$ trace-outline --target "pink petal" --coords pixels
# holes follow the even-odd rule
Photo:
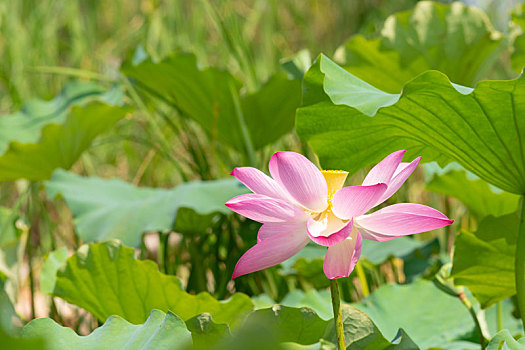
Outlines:
[[[263,224],[260,228],[258,232],[257,240],[258,244],[261,241],[283,233],[290,233],[294,231],[302,229],[305,230],[306,226],[306,222],[268,222]]]
[[[332,200],[333,208],[333,213],[338,217],[345,220],[365,213],[373,207],[381,197],[387,189],[387,185],[383,183],[379,183],[371,186],[349,186],[341,189],[335,193]]]
[[[322,212],[327,206],[327,201],[328,191],[326,182],[323,175],[317,167],[305,157],[295,152],[276,152],[272,157],[269,164],[269,170],[273,178],[301,205],[307,209],[314,212]]]
[[[293,256],[306,246],[309,241],[304,229],[298,230],[291,233],[287,232],[273,236],[258,243],[247,251],[238,261],[234,270],[232,278],[233,278],[270,267],[276,265]]]
[[[401,163],[396,170],[392,178],[388,184],[388,188],[383,195],[376,204],[377,205],[382,203],[389,198],[399,189],[412,173],[415,169],[419,163],[421,157],[418,157],[410,163]]]
[[[253,192],[257,194],[260,194],[275,198],[281,199],[289,201],[290,199],[286,192],[276,181],[259,170],[251,167],[236,167],[230,174],[240,181]]]
[[[316,236],[312,235],[310,231],[310,227],[315,224],[312,223],[313,219],[309,218],[307,224],[308,226],[307,233],[310,239],[316,243],[320,245],[331,247],[339,243],[344,240],[351,234],[353,225],[352,220],[351,220],[343,227],[339,231],[332,233],[327,236],[320,235]]]
[[[363,186],[373,185],[378,183],[382,183],[389,184],[390,181],[396,170],[400,164],[404,154],[407,150],[401,150],[392,153],[383,159],[382,161],[372,168],[365,178],[363,182]]]
[[[361,254],[362,243],[362,239],[358,231],[353,229],[351,236],[350,236],[341,242],[333,246],[329,247],[324,262],[323,269],[326,276],[330,279],[340,278],[349,276],[353,270]]]
[[[395,171],[392,177],[392,179],[394,178],[402,171],[408,166],[412,163],[405,162],[401,162]],[[418,157],[418,162],[420,158],[421,160],[421,157]]]
[[[263,195],[257,194],[244,194],[233,198],[224,204],[228,207],[228,208],[250,219],[260,222],[275,222],[302,221],[306,221],[306,214],[298,207],[288,202]]]
[[[449,219],[439,211],[424,205],[409,203],[402,203],[389,206],[371,214],[362,216],[355,218],[356,226],[363,236],[363,238],[379,241],[389,240],[398,237],[428,231],[449,225],[454,221]]]

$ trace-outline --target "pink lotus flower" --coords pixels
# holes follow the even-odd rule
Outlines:
[[[257,169],[249,167],[235,168],[231,174],[254,192],[238,196],[225,203],[230,209],[250,219],[263,223],[258,233],[258,243],[246,252],[237,263],[232,278],[267,268],[280,263],[296,254],[311,241],[328,247],[324,263],[324,273],[331,279],[349,276],[360,257],[363,238],[378,241],[384,241],[403,236],[431,230],[450,225],[453,221],[437,210],[420,204],[404,203],[391,205],[367,215],[369,210],[385,201],[397,191],[418,165],[420,157],[409,163],[401,162],[405,150],[391,153],[368,173],[361,186],[343,187],[348,173],[344,171],[321,171],[304,156],[293,152],[276,152],[269,162],[269,170],[273,179]]]

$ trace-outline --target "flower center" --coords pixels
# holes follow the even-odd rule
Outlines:
[[[327,237],[340,230],[347,224],[349,220],[341,220],[333,213],[332,209],[333,203],[332,204],[333,196],[338,190],[342,188],[348,175],[348,172],[339,170],[321,170],[327,184],[328,192],[327,200],[328,206],[323,212],[305,212],[310,216],[313,221],[310,221],[309,228],[309,233],[315,237],[323,236]]]
[[[332,212],[332,202],[333,196],[338,190],[342,188],[344,184],[349,173],[345,171],[339,170],[321,170],[327,184],[328,192],[327,202],[328,204],[327,208],[322,212],[314,212],[304,209],[305,213],[310,216],[317,220],[322,217],[326,217],[326,215]]]
[[[349,173],[345,171],[339,170],[322,170],[321,172],[323,175],[327,184],[328,190],[328,196],[327,200],[328,202],[328,206],[326,210],[331,211],[332,205],[332,200],[333,196],[338,190],[342,188]]]

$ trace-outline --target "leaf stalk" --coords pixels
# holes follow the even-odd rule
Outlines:
[[[521,204],[521,208],[520,223],[516,248],[515,259],[515,280],[517,296],[518,306],[522,322],[525,328],[525,223],[524,225],[525,217],[525,208],[524,201],[522,196]]]

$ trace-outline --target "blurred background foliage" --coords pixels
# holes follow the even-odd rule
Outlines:
[[[96,318],[81,310],[70,311],[58,301],[39,292],[39,277],[42,272],[48,294],[53,294],[55,271],[68,255],[55,250],[64,246],[71,254],[85,242],[117,238],[135,249],[138,258],[156,261],[162,273],[178,276],[184,289],[191,294],[207,291],[220,300],[240,291],[249,294],[256,305],[270,305],[277,301],[290,306],[312,305],[319,314],[330,313],[324,288],[329,285],[322,271],[323,248],[312,245],[283,265],[230,281],[234,265],[243,252],[256,242],[257,224],[226,212],[221,203],[244,190],[225,182],[228,189],[208,189],[183,183],[194,180],[213,180],[225,178],[234,166],[254,166],[264,170],[272,153],[284,149],[302,152],[317,160],[307,144],[299,139],[293,129],[296,107],[300,107],[302,74],[320,52],[325,53],[357,76],[377,76],[372,63],[361,70],[352,53],[364,48],[360,44],[384,37],[383,23],[392,13],[414,9],[417,0],[328,0],[224,0],[208,1],[162,0],[118,1],[23,0],[0,2],[0,113],[7,122],[10,116],[28,116],[43,123],[64,123],[64,130],[75,130],[65,147],[77,151],[47,168],[34,161],[30,167],[20,167],[16,158],[0,155],[0,165],[13,171],[3,175],[0,191],[3,254],[0,270],[12,284],[7,288],[23,321],[47,315],[86,334],[98,325]],[[452,227],[411,238],[404,237],[378,245],[368,241],[363,248],[364,258],[350,277],[340,282],[343,300],[357,303],[384,284],[411,282],[421,278],[430,280],[450,261],[457,232],[475,232],[484,216],[509,214],[516,210],[517,199],[508,193],[489,195],[486,200],[499,204],[489,208],[468,200],[473,194],[487,190],[489,185],[481,180],[471,181],[461,168],[439,177],[444,171],[432,163],[414,173],[408,182],[387,204],[406,201],[424,203],[441,210],[457,221]],[[458,82],[449,71],[452,81],[471,87],[481,79],[511,79],[519,74],[520,46],[513,51],[509,46],[520,33],[520,8],[513,13],[515,24],[509,25],[512,11],[521,1],[463,1],[487,12],[487,38],[489,63]],[[90,113],[88,108],[102,108],[98,113],[110,114],[122,104],[134,107],[133,113],[118,112],[111,123],[101,122],[82,139],[76,123],[66,124],[66,110],[80,120]],[[442,64],[439,50],[436,57],[392,80],[395,93],[421,69],[458,67],[455,61],[436,68],[431,62]],[[40,129],[20,136],[0,131],[5,149],[11,140],[37,141]],[[42,161],[53,156],[44,143],[37,150],[20,147],[17,151]],[[269,133],[257,123],[266,115],[275,116],[280,110],[286,123],[268,126]],[[353,174],[348,183],[359,184],[366,173],[363,169]],[[191,99],[199,89],[214,96],[213,104],[206,97]],[[86,101],[100,101],[113,105],[93,107],[82,107]],[[420,282],[416,285],[433,298],[435,291]],[[190,77],[179,86],[177,73],[182,71]],[[175,223],[164,214],[164,209],[177,212]],[[248,116],[245,124],[232,121],[237,114]],[[60,166],[89,179],[62,171],[50,172]],[[280,101],[266,91],[283,91]],[[513,301],[505,300],[505,312],[510,314]],[[460,330],[472,338],[471,325]],[[67,300],[75,300],[62,290],[58,295]],[[84,140],[85,147],[74,148],[78,139]],[[388,293],[413,293],[400,288]],[[465,59],[461,67],[472,67],[471,61]],[[451,187],[460,183],[465,193]],[[221,124],[211,117],[217,111]],[[223,94],[213,95],[219,87]],[[205,198],[214,198],[205,206]]]
[[[1,76],[3,83],[1,87],[1,110],[8,111],[21,106],[22,101],[35,97],[51,98],[59,91],[68,77],[63,74],[52,74],[57,67],[69,67],[82,70],[77,74],[99,73],[110,79],[117,77],[122,59],[141,44],[153,58],[161,58],[178,50],[195,53],[201,64],[227,68],[248,84],[259,84],[279,69],[279,61],[307,47],[315,55],[320,52],[331,53],[351,35],[357,33],[374,35],[386,17],[391,13],[412,8],[417,1],[413,0],[392,1],[378,0],[365,1],[273,0],[195,1],[175,0],[171,1],[149,0],[108,2],[100,0],[78,1],[47,0],[43,1],[22,0],[18,1],[5,1],[0,4],[0,48],[2,53]]]

